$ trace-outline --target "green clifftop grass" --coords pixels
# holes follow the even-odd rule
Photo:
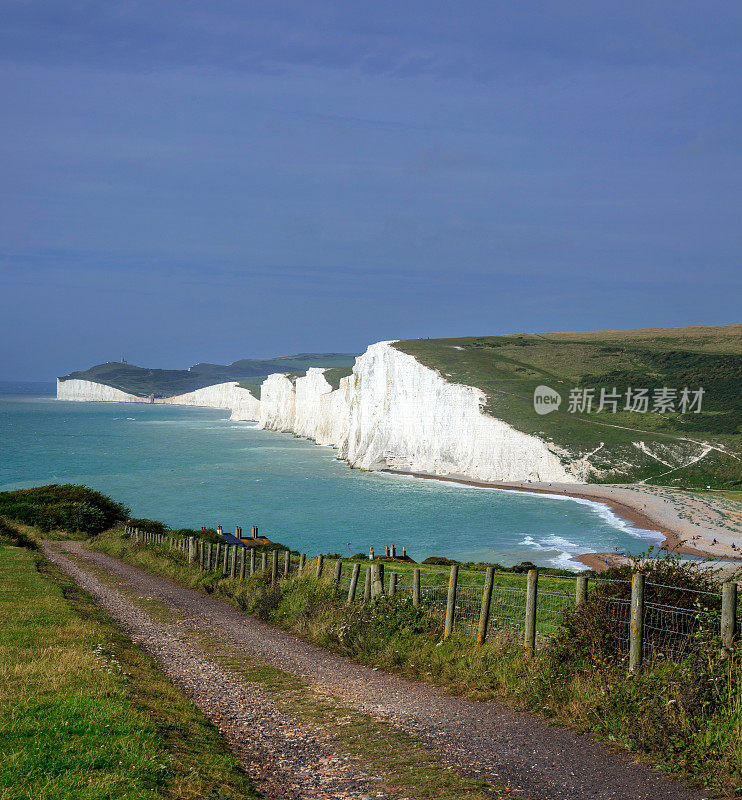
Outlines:
[[[157,397],[168,397],[193,391],[207,386],[229,381],[248,381],[252,384],[256,378],[262,379],[272,373],[303,371],[310,367],[350,368],[355,360],[355,354],[341,353],[304,353],[291,356],[286,356],[269,359],[241,359],[229,365],[199,363],[186,370],[151,369],[120,362],[109,362],[91,367],[87,370],[72,372],[59,380],[79,379],[104,384],[137,396],[145,397],[151,394]]]
[[[526,433],[538,435],[577,458],[601,448],[589,459],[596,471],[589,478],[596,482],[631,482],[639,480],[692,487],[736,488],[742,483],[742,325],[692,327],[408,340],[397,342],[396,347],[442,375],[449,381],[479,387],[487,397],[485,411]],[[569,392],[575,387],[616,390],[623,395],[628,387],[653,389],[665,386],[681,391],[684,386],[706,389],[700,414],[635,413],[627,411],[575,414],[567,412]],[[540,417],[533,409],[533,390],[542,383],[557,391],[563,399],[559,410]],[[700,441],[717,446],[695,464],[684,466],[704,451]],[[642,452],[641,446],[651,450],[655,458]]]
[[[154,662],[129,640],[90,597],[78,589],[71,580],[27,549],[0,545],[0,730],[0,797],[4,800],[124,800],[140,800],[256,797],[250,782],[222,738],[190,701],[157,668]]]

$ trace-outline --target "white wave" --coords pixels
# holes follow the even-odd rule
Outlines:
[[[584,571],[591,569],[586,565],[574,559],[574,556],[579,554],[572,554],[566,551],[561,551],[559,555],[549,561],[557,568]]]
[[[528,535],[522,540],[521,540],[520,544],[531,548],[538,551],[552,550],[553,548],[544,546],[535,540],[532,536]]]
[[[557,546],[565,548],[579,548],[579,545],[564,538],[556,535],[551,535],[542,540],[544,544],[548,544]]]

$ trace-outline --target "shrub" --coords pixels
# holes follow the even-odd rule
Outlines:
[[[71,484],[50,485],[0,493],[0,515],[28,525],[37,527],[46,532],[57,529],[61,529],[73,532],[83,532],[93,535],[101,532],[126,519],[129,511],[125,506],[98,492],[83,486]]]
[[[671,607],[682,611],[674,616],[672,633],[652,626],[644,628],[644,644],[658,650],[667,645],[668,637],[691,642],[691,647],[702,641],[709,625],[718,625],[718,616],[707,614],[721,609],[721,599],[709,573],[697,564],[683,561],[673,554],[658,558],[639,557],[633,563],[614,567],[601,574],[606,580],[597,581],[582,608],[566,610],[562,627],[551,648],[552,657],[563,664],[586,660],[598,667],[620,663],[620,655],[625,648],[630,618],[631,578],[634,571],[640,568],[645,577],[644,602]]]
[[[431,556],[422,561],[421,563],[427,565],[434,565],[449,566],[461,563],[455,560],[440,556]]]

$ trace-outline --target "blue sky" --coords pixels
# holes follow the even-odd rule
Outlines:
[[[352,351],[386,338],[739,322],[742,187],[742,5],[728,2],[372,2],[37,2],[10,2],[0,5],[0,167],[3,177],[0,216],[0,380],[41,380],[124,355],[135,364],[170,367],[306,351]]]

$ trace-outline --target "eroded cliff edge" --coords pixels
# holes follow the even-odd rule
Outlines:
[[[151,402],[213,407],[229,409],[234,420],[257,420],[260,429],[289,432],[338,449],[338,457],[363,470],[390,468],[446,476],[454,475],[484,481],[531,481],[576,482],[582,479],[577,462],[570,463],[541,438],[526,434],[482,411],[486,399],[480,389],[447,382],[438,372],[420,364],[415,358],[396,349],[390,341],[373,344],[357,359],[351,375],[341,379],[337,390],[325,379],[322,368],[310,368],[303,377],[274,373],[262,383],[260,400],[236,383],[219,384],[185,394]],[[70,400],[150,401],[100,384],[77,380],[58,382],[58,398]]]

